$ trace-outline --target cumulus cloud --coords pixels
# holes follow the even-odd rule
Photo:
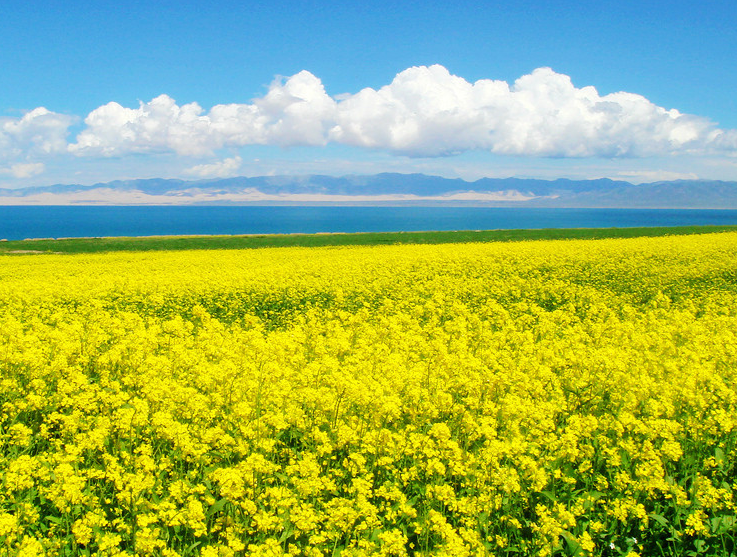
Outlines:
[[[237,156],[213,163],[197,165],[187,169],[183,172],[186,174],[203,178],[225,178],[235,176],[242,163],[241,157]]]
[[[415,156],[440,156],[478,148],[501,154],[557,157],[624,156],[645,156],[705,148],[716,128],[709,120],[658,107],[641,96],[623,92],[600,96],[594,87],[575,88],[569,77],[547,68],[540,68],[520,78],[510,87],[505,81],[480,80],[472,84],[437,66],[409,68],[398,75],[392,83],[378,90],[366,89],[344,100],[340,105],[337,126],[330,131],[333,140],[359,146],[388,149]]]
[[[186,155],[204,154],[216,146],[209,119],[202,115],[203,110],[196,102],[179,106],[168,95],[161,95],[146,103],[141,103],[137,109],[126,108],[115,102],[111,102],[92,111],[85,120],[86,128],[77,137],[77,142],[69,146],[69,150],[74,154],[101,156],[118,156],[130,153],[160,152],[173,151]]]
[[[215,105],[207,114],[196,102],[179,106],[170,96],[162,95],[134,109],[124,107],[117,103],[109,103],[91,112],[85,120],[86,128],[77,137],[77,142],[68,148],[77,155],[118,156],[129,153],[172,152],[182,155],[206,155],[223,146],[240,146],[256,144],[297,145],[324,145],[327,140],[327,128],[333,121],[336,103],[326,93],[320,80],[306,70],[284,80],[279,78],[270,86],[268,94],[250,104]]]
[[[657,106],[641,95],[624,92],[601,95],[593,86],[575,87],[568,76],[543,67],[510,83],[486,78],[472,83],[438,65],[408,68],[380,89],[366,88],[356,93],[329,96],[320,79],[307,71],[273,81],[265,95],[248,103],[221,104],[206,110],[196,103],[180,104],[165,94],[131,108],[112,102],[91,111],[72,145],[65,140],[73,118],[38,108],[17,119],[0,119],[0,160],[20,162],[64,152],[91,157],[118,157],[133,153],[173,153],[184,156],[211,157],[220,149],[250,145],[317,146],[335,143],[417,157],[441,157],[478,149],[502,155],[546,157],[642,157],[681,154],[704,154],[737,155],[737,130],[722,130],[708,119]],[[188,170],[192,175],[217,176],[237,169],[235,158],[218,163],[197,165]]]
[[[639,95],[621,92],[601,96],[593,86],[576,88],[567,76],[542,67],[512,83],[485,79],[471,83],[438,65],[410,68],[398,74],[391,83],[377,90],[367,88],[356,93],[329,97],[319,79],[307,71],[273,82],[265,96],[247,104],[216,105],[207,113],[196,102],[180,106],[165,94],[131,109],[112,102],[91,112],[85,120],[86,126],[69,150],[77,155],[116,156],[128,153],[173,152],[184,155],[206,155],[222,147],[257,144],[296,145],[322,145],[331,142],[421,157],[446,156],[470,150],[485,150],[500,154],[557,157],[637,157],[677,153],[713,151],[737,151],[737,131],[719,129],[707,119],[661,108]]]
[[[68,129],[76,119],[74,117],[52,112],[43,107],[38,107],[28,112],[19,118],[0,118],[0,159],[10,160],[26,156],[44,156],[62,153],[66,151]]]

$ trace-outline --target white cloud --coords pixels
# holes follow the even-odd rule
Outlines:
[[[636,170],[634,171],[622,171],[618,172],[614,179],[623,179],[635,183],[649,183],[661,181],[684,180],[695,180],[699,178],[697,174],[690,172],[680,172],[661,170]]]
[[[337,104],[335,100],[328,96],[320,80],[308,71],[302,71],[283,82],[279,79],[273,82],[265,98],[255,100],[254,104],[263,118],[267,142],[273,144],[286,145],[324,145],[327,141],[327,133],[334,120]]]
[[[629,93],[618,93],[602,96],[592,87],[576,88],[568,76],[556,73],[548,68],[541,68],[518,79],[511,87],[504,81],[480,80],[472,84],[437,66],[409,68],[398,75],[391,84],[378,90],[366,89],[340,102],[338,124],[331,133],[334,140],[360,146],[389,149],[413,156],[437,156],[478,149],[488,150],[498,154],[559,157],[622,156],[644,156],[704,148],[710,141],[716,127],[705,118],[686,115],[656,106],[641,96]]]
[[[162,95],[147,103],[141,103],[137,109],[126,108],[116,103],[110,103],[91,112],[84,121],[87,126],[77,137],[77,142],[69,146],[71,152],[80,155],[105,156],[119,156],[123,154],[173,151],[181,155],[206,155],[223,146],[240,146],[256,144],[297,145],[324,145],[327,140],[327,127],[331,124],[336,102],[327,95],[320,80],[307,71],[303,71],[283,81],[279,79],[272,84],[267,95],[251,104],[216,105],[206,114],[196,102],[180,106],[168,95]]]
[[[10,175],[16,178],[27,178],[41,174],[45,171],[45,165],[42,163],[18,163],[12,165],[8,168],[0,168],[0,174]]]
[[[471,150],[486,150],[498,154],[555,157],[635,157],[703,151],[737,151],[737,132],[720,130],[708,119],[658,107],[640,95],[623,92],[600,96],[594,87],[575,88],[569,77],[544,67],[518,79],[514,84],[486,79],[472,83],[451,74],[443,66],[413,67],[399,73],[391,83],[377,90],[368,88],[356,93],[329,97],[319,79],[307,71],[273,82],[267,94],[249,104],[216,105],[207,114],[196,102],[180,106],[165,94],[132,110],[112,102],[93,111],[85,120],[86,126],[69,150],[78,155],[117,156],[133,152],[171,151],[183,155],[205,155],[221,147],[257,144],[287,145],[322,145],[332,142],[414,156],[431,157],[450,155]]]
[[[719,129],[711,131],[709,139],[709,144],[713,151],[720,152],[726,152],[732,155],[737,155],[737,130],[717,130]]]
[[[206,153],[218,146],[212,132],[209,119],[202,115],[203,109],[196,103],[178,106],[174,100],[166,95],[161,95],[146,103],[141,103],[138,109],[126,108],[115,102],[111,102],[92,111],[85,120],[86,128],[77,137],[77,142],[69,146],[70,152],[81,155],[106,156],[118,156],[130,153],[163,152],[172,151],[186,155],[196,155]]]
[[[165,94],[130,109],[112,101],[90,112],[74,142],[67,145],[66,134],[74,118],[37,108],[16,119],[0,119],[0,161],[19,163],[65,152],[84,157],[121,157],[134,153],[173,153],[180,156],[211,157],[221,148],[235,148],[249,145],[318,146],[334,143],[414,157],[442,157],[476,150],[511,156],[576,158],[598,157],[611,158],[681,155],[737,155],[737,130],[723,130],[707,119],[659,107],[640,95],[624,92],[600,95],[594,87],[575,87],[568,76],[543,67],[510,83],[487,79],[471,83],[438,65],[409,68],[396,76],[392,82],[378,90],[367,88],[354,94],[328,95],[320,79],[307,71],[273,81],[265,95],[249,103],[216,105],[208,111],[195,102],[181,105]],[[199,176],[230,175],[238,169],[233,158],[218,163],[194,165],[185,172]],[[21,174],[34,171],[18,167]]]
[[[75,121],[74,117],[52,112],[43,107],[38,107],[28,112],[19,118],[0,118],[0,159],[10,160],[26,156],[40,156],[57,154],[65,152],[67,148],[67,142],[66,138],[69,126]]]
[[[205,178],[223,178],[235,176],[242,163],[241,157],[237,156],[213,163],[197,165],[184,170],[184,174]]]

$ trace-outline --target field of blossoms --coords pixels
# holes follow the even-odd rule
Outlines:
[[[430,245],[0,256],[0,555],[5,556],[367,556],[727,556],[737,554],[737,233],[651,238]]]

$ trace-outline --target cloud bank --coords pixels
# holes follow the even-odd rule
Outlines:
[[[548,197],[528,195],[515,191],[484,192],[468,191],[444,195],[422,196],[409,194],[346,195],[311,193],[266,194],[254,189],[247,189],[237,193],[215,192],[193,189],[167,194],[151,194],[138,190],[120,191],[106,186],[84,191],[59,193],[49,192],[35,193],[19,197],[0,197],[3,205],[188,205],[207,203],[213,204],[236,203],[267,203],[271,202],[286,203],[367,203],[371,204],[393,202],[470,202],[522,202],[534,199],[544,199]]]
[[[66,137],[75,118],[37,107],[20,118],[0,120],[0,160],[31,164],[42,157],[66,153],[81,157],[118,157],[138,153],[172,153],[184,156],[209,157],[220,149],[252,145],[319,146],[335,143],[415,157],[442,157],[477,149],[503,155],[542,157],[642,157],[678,154],[737,154],[737,131],[720,129],[708,119],[657,106],[641,95],[624,92],[600,95],[594,87],[575,88],[569,76],[542,67],[510,84],[504,81],[484,79],[471,83],[438,65],[408,68],[379,90],[367,88],[356,93],[329,96],[319,78],[307,71],[273,81],[266,94],[247,104],[218,104],[207,111],[195,102],[181,105],[165,94],[131,108],[112,102],[93,110],[84,120],[84,127],[70,143]],[[188,173],[201,176],[223,176],[236,171],[241,161],[236,157],[218,163],[193,166]],[[18,177],[26,172],[19,166]]]

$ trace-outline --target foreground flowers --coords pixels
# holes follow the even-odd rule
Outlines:
[[[345,555],[686,555],[728,555],[735,550],[735,450],[737,423],[737,233],[650,239],[345,248],[9,257],[0,259],[0,551],[10,555]]]

